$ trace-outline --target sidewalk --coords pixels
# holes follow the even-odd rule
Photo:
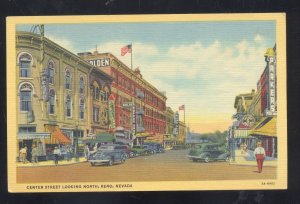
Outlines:
[[[253,153],[253,151],[249,150],[248,149],[247,153],[242,153],[242,151],[238,149],[239,150],[235,150],[235,161],[230,161],[230,165],[244,165],[253,166],[257,166],[257,163],[255,157]],[[264,161],[263,166],[266,166],[277,167],[277,160],[271,157],[266,157]]]
[[[19,162],[17,163],[17,167],[35,167],[39,166],[37,167],[46,166],[55,166],[54,160],[50,160],[46,161],[42,161],[37,163],[38,164],[34,163],[30,163],[30,162],[23,164],[25,163]],[[80,156],[79,161],[77,161],[76,163],[75,158],[73,158],[69,161],[65,160],[62,160],[58,161],[58,166],[65,165],[70,165],[78,163],[84,162],[88,161],[85,159],[87,158],[81,157]]]

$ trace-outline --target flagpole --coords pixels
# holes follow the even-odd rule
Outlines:
[[[185,110],[186,108],[184,103],[184,105],[184,125],[185,123]]]
[[[131,70],[133,70],[132,57],[133,50],[132,46],[132,42],[131,45]]]

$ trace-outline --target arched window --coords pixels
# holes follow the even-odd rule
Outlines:
[[[66,89],[70,89],[71,79],[71,75],[69,70],[66,70],[65,75],[65,87]]]
[[[54,62],[51,60],[50,60],[48,64],[49,76],[49,82],[50,84],[54,84],[54,80],[55,66]]]
[[[18,60],[19,60],[19,76],[22,77],[30,77],[31,75],[31,71],[30,66],[31,68],[32,57],[27,53],[23,53],[25,54],[21,54]]]
[[[20,87],[20,111],[31,111],[32,109],[32,86],[29,84],[26,83],[24,84]]]
[[[71,113],[72,103],[70,95],[67,95],[66,100],[66,115],[67,117],[71,117]]]
[[[82,97],[80,100],[79,107],[80,113],[79,116],[80,114],[80,119],[84,119],[84,100]]]
[[[79,90],[80,94],[83,94],[84,92],[84,80],[82,76],[81,75],[79,82]]]
[[[49,114],[54,114],[55,112],[55,91],[52,89],[51,88],[49,95]]]

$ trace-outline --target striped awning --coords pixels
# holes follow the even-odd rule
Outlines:
[[[237,129],[235,130],[234,131],[234,138],[248,138],[249,136],[249,130],[247,129]]]
[[[53,133],[52,131],[52,135],[51,133],[52,137],[51,140],[52,144],[71,144],[71,141],[69,137],[63,134],[60,130],[61,129],[56,129]]]
[[[277,120],[276,116],[272,117],[266,117],[264,118],[251,130],[250,135],[255,136],[264,136],[277,137]]]

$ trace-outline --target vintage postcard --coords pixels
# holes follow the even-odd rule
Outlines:
[[[72,192],[201,190],[286,189],[287,183],[286,40],[285,13],[264,13],[244,14],[140,15],[88,16],[53,16],[7,17],[7,97],[8,129],[7,133],[8,159],[8,186],[10,192]]]

